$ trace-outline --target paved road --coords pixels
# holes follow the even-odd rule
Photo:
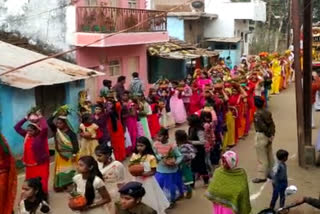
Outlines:
[[[297,160],[297,145],[296,126],[295,99],[294,88],[292,87],[279,95],[271,97],[270,107],[277,127],[277,131],[274,143],[274,151],[281,148],[287,149],[290,154],[290,158],[288,164],[289,183],[298,186],[298,194],[287,199],[288,203],[292,202],[298,197],[304,195],[315,197],[319,197],[320,188],[320,184],[319,180],[320,176],[320,169],[316,168],[302,169],[298,167]],[[194,197],[189,200],[184,200],[178,203],[174,209],[169,211],[169,214],[193,214],[197,213],[206,214],[212,213],[211,208],[211,203],[203,197],[205,189],[202,187],[202,183],[199,182],[194,193]],[[240,161],[239,165],[246,169],[250,180],[255,177],[256,171],[256,156],[254,148],[254,131],[252,130],[248,138],[240,142],[234,150],[239,154]],[[253,184],[249,183],[252,205],[254,214],[260,210],[268,206],[271,196],[272,187],[270,183],[259,185]],[[67,198],[66,194],[60,193],[54,193],[51,188],[50,195],[50,202],[53,209],[53,213],[60,213],[67,214],[72,213],[67,206]],[[320,212],[306,205],[304,205],[291,211],[292,214],[309,214],[320,213]],[[318,126],[320,129],[320,114],[317,114],[316,118],[318,122]],[[20,186],[23,179],[23,175],[21,175],[19,180]],[[187,129],[186,125],[178,128],[183,129]],[[314,139],[316,138],[317,130],[313,135]],[[173,136],[173,130],[171,130],[171,136]],[[52,187],[52,179],[50,184]]]

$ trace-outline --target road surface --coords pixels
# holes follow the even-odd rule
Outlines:
[[[303,169],[298,166],[297,159],[297,145],[295,99],[295,91],[293,85],[289,89],[276,96],[272,96],[270,102],[270,106],[276,125],[276,135],[274,143],[274,152],[280,148],[288,150],[290,154],[288,162],[288,171],[289,183],[298,186],[298,193],[294,196],[288,197],[287,203],[292,202],[302,195],[319,198],[320,186],[320,168],[315,168]],[[270,182],[259,185],[251,183],[251,179],[255,177],[257,164],[254,146],[254,131],[252,128],[250,135],[246,139],[241,141],[234,149],[239,155],[239,166],[245,168],[248,174],[250,180],[249,185],[253,210],[254,214],[268,206],[270,202],[272,187]],[[198,182],[192,199],[188,200],[183,200],[177,203],[176,207],[168,212],[170,214],[212,214],[212,204],[203,196],[205,191],[201,182]],[[54,193],[51,187],[50,192],[50,203],[53,209],[53,213],[68,214],[72,213],[67,204],[67,195],[64,193]],[[312,214],[320,212],[307,205],[304,205],[290,211],[293,214]],[[317,128],[320,128],[320,113],[316,114]],[[19,190],[24,179],[24,175],[19,175]],[[317,136],[317,129],[312,135],[315,140]],[[186,125],[177,128],[180,129],[187,129]],[[174,130],[171,130],[171,137],[173,137]],[[52,178],[49,185],[52,187]]]

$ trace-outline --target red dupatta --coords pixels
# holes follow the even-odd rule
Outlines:
[[[3,214],[12,214],[16,195],[17,191],[17,174],[16,169],[15,160],[11,153],[10,149],[7,142],[2,134],[0,134],[0,213]],[[7,165],[7,163],[3,164],[1,162],[3,161],[9,161]],[[6,168],[1,168],[1,166],[5,167]]]

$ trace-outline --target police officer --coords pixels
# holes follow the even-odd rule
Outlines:
[[[255,145],[258,163],[258,178],[253,179],[253,183],[261,183],[266,182],[274,164],[274,159],[272,149],[272,143],[275,133],[275,125],[272,116],[271,112],[270,112],[264,108],[264,99],[259,96],[254,96],[254,100],[257,110],[254,117],[254,123],[256,131],[256,141]]]
[[[148,206],[142,203],[141,201],[143,197],[145,194],[145,190],[141,183],[137,182],[129,182],[119,189],[120,197],[120,202],[116,203],[116,214],[157,214],[157,212]]]

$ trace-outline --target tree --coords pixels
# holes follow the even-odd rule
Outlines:
[[[286,49],[286,45],[287,33],[287,29],[290,22],[289,11],[289,0],[265,0],[267,9],[267,19],[265,23],[257,23],[255,29],[251,46],[251,50],[252,54],[257,54],[258,52],[265,51],[273,52],[274,51],[282,51]]]

